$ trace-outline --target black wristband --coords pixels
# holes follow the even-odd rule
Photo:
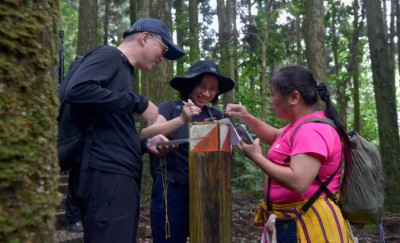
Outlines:
[[[140,143],[141,145],[141,153],[142,155],[148,151],[147,148],[147,144],[148,140],[146,137],[145,139],[141,139]]]

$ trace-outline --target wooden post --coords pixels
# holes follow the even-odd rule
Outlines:
[[[190,232],[190,242],[193,243],[227,243],[232,242],[232,217],[231,194],[232,158],[229,129],[228,125],[217,122],[202,122],[189,124],[189,138],[205,137],[198,140],[191,140],[189,148],[189,210]]]

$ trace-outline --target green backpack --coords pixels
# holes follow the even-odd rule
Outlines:
[[[383,168],[379,152],[376,147],[356,132],[354,131],[348,133],[352,152],[352,162],[344,161],[344,171],[340,187],[339,200],[335,197],[335,195],[326,187],[332,179],[336,172],[330,177],[327,181],[323,182],[317,177],[321,184],[320,188],[304,206],[302,210],[307,211],[314,201],[324,192],[339,206],[344,217],[352,223],[357,224],[380,224],[383,216],[384,208],[384,177]],[[303,124],[313,122],[325,123],[337,128],[332,120],[321,118],[312,118],[303,122],[296,127],[291,136],[291,140]],[[338,169],[342,167],[341,164]]]

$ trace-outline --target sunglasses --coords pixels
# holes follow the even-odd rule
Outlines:
[[[149,34],[150,36],[158,42],[163,50],[164,55],[169,49],[167,45],[166,45],[160,40],[153,35],[151,34]]]

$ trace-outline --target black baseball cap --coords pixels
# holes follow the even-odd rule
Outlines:
[[[127,30],[123,33],[123,37],[125,38],[130,35],[134,33],[141,32],[148,32],[156,34],[161,36],[166,43],[168,47],[168,51],[164,55],[165,58],[171,60],[176,60],[183,56],[185,52],[173,43],[172,37],[167,27],[163,22],[158,19],[150,18],[143,18],[138,20]]]
[[[213,62],[205,60],[200,60],[192,65],[188,70],[186,75],[173,78],[170,82],[171,87],[179,91],[186,89],[191,86],[196,85],[192,82],[198,79],[198,77],[205,74],[209,74],[214,76],[218,79],[219,83],[218,90],[219,90],[218,95],[229,91],[233,89],[235,85],[233,80],[227,77],[222,76],[218,65]]]

